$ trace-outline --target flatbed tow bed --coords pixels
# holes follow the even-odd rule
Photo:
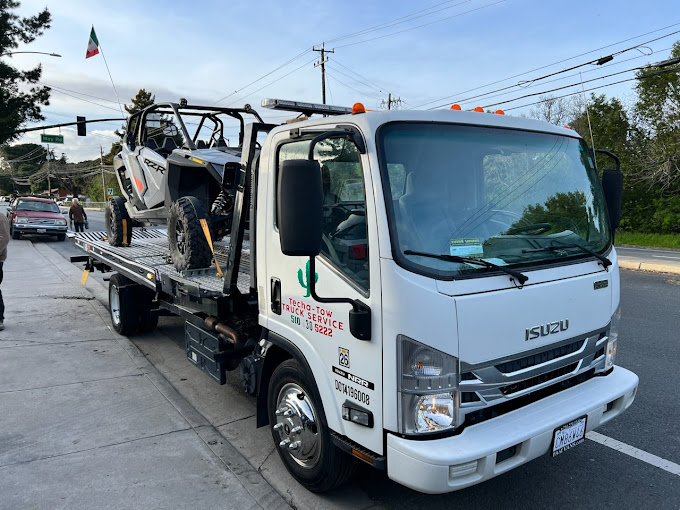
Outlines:
[[[115,247],[108,243],[105,232],[75,233],[74,238],[75,246],[87,253],[94,263],[93,269],[102,264],[128,278],[157,292],[164,292],[170,294],[179,286],[187,291],[189,295],[198,298],[216,298],[224,295],[224,282],[222,277],[218,277],[215,265],[205,269],[177,271],[169,259],[168,237],[165,229],[133,229],[131,246]],[[244,239],[237,280],[237,289],[244,295],[250,294],[250,250],[248,241]],[[214,254],[221,268],[226,267],[229,251],[229,238],[214,243]]]

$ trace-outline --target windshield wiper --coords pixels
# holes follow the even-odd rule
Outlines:
[[[604,268],[607,269],[608,266],[612,265],[612,262],[606,257],[602,255],[592,251],[584,246],[577,244],[565,244],[567,245],[548,246],[536,249],[526,250],[522,250],[522,253],[533,253],[547,251],[555,252],[558,251],[563,251],[564,249],[577,248],[590,255],[598,259]]]
[[[462,257],[454,255],[442,254],[436,254],[409,250],[405,250],[404,255],[413,255],[426,257],[453,262],[474,264],[486,267],[488,269],[498,270],[514,277],[518,280],[522,287],[529,277],[519,272],[500,265],[489,262],[481,259]]]

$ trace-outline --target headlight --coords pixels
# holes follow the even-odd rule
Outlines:
[[[406,434],[439,432],[456,426],[459,400],[458,396],[459,374],[457,358],[420,343],[403,335],[399,335],[397,340],[400,345],[399,376],[399,431]]]
[[[618,335],[621,316],[621,307],[619,306],[611,318],[610,329],[605,354],[605,370],[608,370],[614,366],[616,356]]]
[[[60,219],[59,221],[58,219],[56,223],[59,225],[67,225],[67,221],[64,219]]]

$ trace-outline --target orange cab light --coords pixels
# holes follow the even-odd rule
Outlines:
[[[484,112],[483,108],[478,106],[479,107],[475,107],[473,111],[478,112]]]
[[[359,102],[358,102],[354,104],[352,108],[352,114],[366,113],[364,112],[366,112],[365,108],[363,104]]]
[[[456,110],[460,111],[461,109],[460,105],[458,104],[454,104],[449,108],[452,110]]]
[[[495,114],[504,115],[505,115],[505,112],[501,109],[499,109],[495,111]]]

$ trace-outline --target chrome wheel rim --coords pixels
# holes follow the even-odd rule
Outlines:
[[[294,383],[288,383],[280,389],[276,402],[276,422],[273,426],[274,431],[278,433],[279,441],[279,447],[286,450],[292,459],[303,468],[312,469],[318,462],[321,454],[320,441],[315,409],[309,396],[300,386]]]
[[[120,300],[118,290],[116,286],[111,286],[109,293],[109,302],[112,319],[114,325],[120,325]]]

